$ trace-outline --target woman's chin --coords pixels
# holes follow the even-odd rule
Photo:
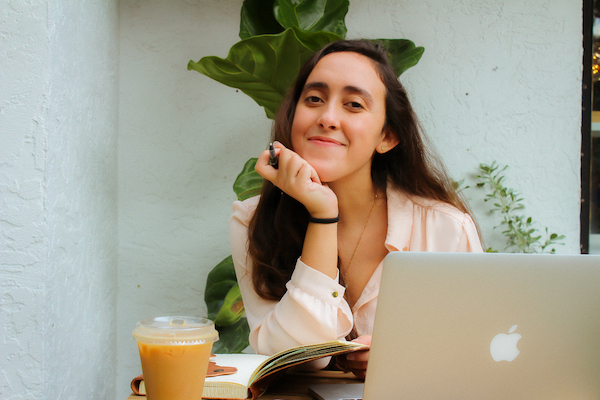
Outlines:
[[[319,169],[315,168],[319,177],[319,178],[322,183],[329,183],[335,181],[340,178],[339,177],[339,172],[333,171],[332,172],[331,168],[323,169],[324,168]]]

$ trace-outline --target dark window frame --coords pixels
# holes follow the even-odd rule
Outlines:
[[[582,109],[581,142],[581,174],[580,229],[580,250],[582,254],[589,254],[590,226],[590,207],[591,195],[590,191],[591,175],[591,143],[592,121],[592,93],[593,89],[592,78],[593,29],[594,17],[594,1],[600,0],[583,0],[583,62],[582,85]]]

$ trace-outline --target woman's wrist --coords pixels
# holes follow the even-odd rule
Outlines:
[[[318,218],[311,216],[313,215],[309,216],[309,221],[310,223],[323,224],[331,224],[336,223],[338,222],[340,218],[339,213],[336,217],[332,218]]]
[[[339,217],[339,210],[335,207],[331,207],[331,208],[321,211],[314,211],[306,210],[309,211],[309,218],[314,219],[334,219]]]
[[[339,211],[337,198],[333,192],[330,192],[331,195],[324,198],[320,198],[318,202],[314,201],[309,203],[304,204],[309,214],[309,218],[314,222],[319,223],[332,223],[330,222],[319,222],[322,220],[327,221],[339,218]]]

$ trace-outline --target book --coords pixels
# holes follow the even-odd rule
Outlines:
[[[269,384],[276,379],[288,368],[325,357],[334,356],[369,349],[369,346],[359,343],[340,340],[316,344],[299,346],[282,351],[271,356],[239,353],[233,354],[218,354],[210,358],[212,362],[228,371],[238,371],[223,375],[207,376],[204,383],[203,398],[208,399],[255,399],[265,392]],[[145,385],[141,376],[132,380],[132,387],[136,394],[145,394]]]

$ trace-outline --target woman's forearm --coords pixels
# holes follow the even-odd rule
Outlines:
[[[337,276],[337,262],[338,258],[337,247],[337,223],[325,224],[313,223],[309,223],[306,234],[301,255],[301,259],[304,263],[328,276],[333,279]]]

